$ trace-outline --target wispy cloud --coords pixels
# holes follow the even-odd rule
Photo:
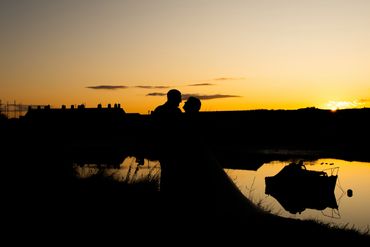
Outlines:
[[[359,102],[362,103],[369,103],[370,101],[370,99],[365,99],[367,98],[363,99],[360,99]]]
[[[201,100],[210,100],[214,99],[229,98],[241,97],[243,96],[233,95],[215,94],[211,95],[207,95],[191,94],[182,94],[183,101],[184,100],[185,100],[191,96],[193,96],[198,98]],[[166,93],[153,92],[155,93],[150,93],[145,96],[166,96]]]
[[[164,93],[155,92],[153,93],[149,93],[145,96],[165,96],[168,94]]]
[[[191,84],[187,86],[212,86],[216,84],[208,83],[199,83],[197,84]]]
[[[137,88],[146,89],[166,89],[170,87],[168,86],[149,86],[142,85],[138,86],[134,86]]]
[[[221,78],[216,78],[212,80],[219,81],[234,80],[241,80],[246,78],[240,77],[219,77]]]
[[[214,99],[229,98],[241,97],[243,96],[233,95],[226,95],[220,94],[206,95],[190,94],[184,94],[181,96],[185,99],[186,99],[191,96],[193,96],[198,98],[202,100],[210,100]]]
[[[127,86],[117,85],[99,85],[97,86],[87,86],[86,88],[97,90],[111,90],[124,89],[128,88]]]

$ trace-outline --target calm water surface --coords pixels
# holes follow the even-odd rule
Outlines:
[[[370,226],[370,163],[366,162],[353,162],[335,159],[319,159],[321,160],[303,162],[308,170],[315,170],[319,171],[324,170],[330,175],[331,170],[337,172],[338,178],[334,192],[338,207],[337,209],[328,207],[323,210],[320,210],[307,208],[303,211],[295,214],[285,210],[278,200],[272,196],[265,194],[265,177],[275,175],[286,165],[290,163],[289,161],[284,162],[277,161],[266,163],[256,171],[244,170],[235,170],[227,169],[226,171],[243,193],[247,197],[255,203],[260,205],[275,214],[285,217],[304,219],[315,219],[323,222],[341,226],[345,225],[352,226],[362,231],[367,231]],[[352,190],[353,194],[348,197],[347,190]]]
[[[370,162],[353,162],[335,159],[320,159],[315,161],[305,161],[304,164],[308,170],[326,171],[330,176],[333,171],[338,177],[334,193],[338,208],[332,208],[328,207],[322,210],[307,208],[299,213],[291,213],[284,208],[277,199],[270,195],[265,194],[265,177],[277,174],[284,166],[289,164],[291,161],[275,161],[263,164],[257,171],[245,170],[224,169],[247,198],[273,213],[281,216],[300,219],[314,219],[318,221],[335,225],[353,227],[362,231],[367,231],[370,226]],[[144,179],[148,174],[160,176],[160,163],[157,161],[150,161],[145,159],[143,165],[139,167],[135,157],[128,157],[124,161],[118,168],[104,168],[104,173],[119,180],[130,181]],[[83,166],[75,166],[75,171],[79,177],[88,177],[96,174],[102,169],[93,164],[87,164]],[[352,195],[348,195],[348,190],[353,191]]]

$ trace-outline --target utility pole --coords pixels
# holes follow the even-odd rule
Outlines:
[[[0,100],[0,114],[4,114],[7,118],[15,117],[13,118],[19,118],[25,114],[29,109],[29,107],[36,107],[34,106],[41,107],[46,107],[46,105],[25,105],[21,103],[17,103],[16,100],[10,103],[8,101],[5,103],[4,104],[2,100]]]

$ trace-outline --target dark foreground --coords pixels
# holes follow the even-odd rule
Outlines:
[[[55,157],[46,159],[28,154],[12,160],[13,167],[9,167],[9,160],[4,162],[2,191],[3,236],[8,238],[11,243],[15,245],[27,239],[27,243],[85,243],[101,241],[105,244],[110,243],[122,244],[124,243],[161,245],[166,244],[176,245],[183,244],[216,244],[225,242],[229,245],[236,243],[247,244],[257,243],[262,244],[268,243],[289,245],[306,244],[337,244],[341,243],[356,244],[370,243],[370,235],[361,233],[349,227],[339,229],[311,221],[292,220],[272,215],[262,210],[246,199],[227,177],[223,170],[213,167],[207,167],[207,173],[198,178],[186,173],[182,179],[188,181],[174,190],[158,191],[158,176],[135,183],[118,182],[103,176],[96,176],[89,179],[77,179],[71,171],[70,161],[54,160]],[[211,161],[206,157],[198,157],[200,162]]]
[[[22,121],[4,122],[0,127],[3,139],[0,146],[2,171],[2,235],[15,246],[18,242],[55,244],[60,243],[73,244],[77,241],[84,243],[104,242],[163,245],[200,244],[218,244],[225,240],[227,244],[280,244],[289,245],[312,244],[357,244],[370,243],[370,236],[349,228],[340,229],[310,221],[295,220],[278,217],[265,212],[246,199],[224,172],[223,168],[236,168],[227,165],[250,164],[240,169],[257,169],[262,162],[294,155],[300,158],[315,158],[314,154],[347,159],[370,160],[367,144],[363,145],[360,141],[369,139],[369,111],[333,113],[309,110],[292,112],[271,112],[259,111],[241,115],[232,113],[212,114],[202,114],[200,122],[182,118],[181,124],[165,129],[150,125],[150,119],[143,120],[142,116],[133,115],[128,118],[117,118],[108,114],[104,120],[82,114],[72,115],[68,118],[52,117],[48,114]],[[165,182],[158,191],[158,183],[149,179],[136,183],[120,183],[107,178],[77,179],[72,164],[92,164],[119,165],[127,155],[142,158],[158,159],[166,172],[160,179]]]
[[[2,221],[4,237],[11,237],[9,241],[15,245],[22,242],[27,238],[27,243],[46,243],[53,241],[69,243],[74,241],[91,242],[98,241],[120,243],[128,241],[133,241],[142,244],[150,243],[155,244],[214,244],[224,241],[230,243],[269,243],[289,245],[306,244],[341,244],[346,243],[355,245],[359,244],[370,243],[370,236],[361,234],[351,229],[337,229],[311,221],[290,220],[264,213],[247,202],[237,205],[241,202],[223,201],[216,205],[213,200],[200,202],[203,198],[199,199],[179,198],[167,198],[157,192],[137,192],[130,191],[126,188],[87,188],[83,185],[79,185],[81,191],[76,191],[66,194],[53,191],[45,191],[45,193],[27,191],[27,194],[9,195],[5,198],[12,200],[3,203],[3,212],[7,219]]]

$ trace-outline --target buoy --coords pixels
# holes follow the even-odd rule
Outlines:
[[[353,195],[353,191],[350,189],[347,190],[347,195],[348,197],[352,197]]]

